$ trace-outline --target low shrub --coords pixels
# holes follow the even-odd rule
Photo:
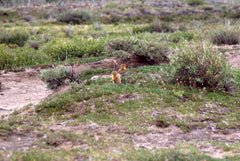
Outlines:
[[[203,9],[206,11],[212,11],[214,8],[214,6],[210,5],[203,5],[202,8]]]
[[[148,32],[152,32],[151,27],[150,29],[150,25],[146,25],[148,26],[137,26],[132,29],[132,32],[135,33],[139,33]]]
[[[71,82],[75,82],[80,83],[79,76],[73,72],[72,68],[68,67],[60,66],[57,67],[53,69],[42,70],[40,76],[41,80],[42,79],[47,83],[47,87],[51,89],[54,89],[63,84],[67,81]]]
[[[136,42],[130,39],[114,39],[110,41],[109,41],[107,45],[107,48],[108,52],[112,53],[116,51],[122,51],[131,52],[133,48],[133,46]]]
[[[222,13],[222,17],[226,17],[235,19],[239,19],[240,17],[240,10],[224,10]]]
[[[16,30],[10,31],[3,29],[1,30],[0,31],[0,43],[13,44],[17,44],[19,46],[24,46],[25,42],[27,41],[29,37],[29,33],[27,31],[23,30]]]
[[[230,18],[239,19],[240,17],[240,10],[233,12],[230,14]]]
[[[47,3],[51,3],[58,2],[57,0],[46,0]]]
[[[84,10],[78,11],[79,10],[73,11],[68,10],[66,11],[59,15],[60,16],[56,19],[61,22],[75,24],[79,24],[86,23],[91,21],[91,15],[88,11]]]
[[[133,28],[133,33],[151,32],[174,32],[174,30],[170,25],[169,23],[165,22],[159,23],[161,22],[156,21],[158,22],[153,22],[150,24],[146,26],[138,26]]]
[[[34,41],[29,41],[28,44],[30,48],[35,48],[33,49],[38,50],[40,46],[40,42]]]
[[[205,0],[188,0],[187,4],[188,2],[188,5],[194,6],[201,5],[205,4]]]
[[[67,35],[65,36],[72,38],[74,35],[74,30],[71,28],[65,28],[61,30]]]
[[[170,23],[166,22],[153,21],[150,25],[151,30],[155,32],[174,32],[174,30],[170,25]]]
[[[107,51],[112,54],[114,55],[116,52],[118,55],[121,54],[121,53],[125,55],[125,56],[134,55],[138,56],[142,58],[147,62],[150,64],[153,64],[165,61],[168,61],[168,59],[166,55],[166,53],[168,50],[168,48],[166,44],[164,44],[147,41],[131,38],[128,39],[115,39],[108,42],[107,47]]]
[[[223,88],[226,83],[231,77],[229,73],[230,68],[225,58],[222,54],[216,50],[214,50],[210,47],[207,48],[202,46],[196,45],[192,46],[188,44],[184,44],[180,49],[178,54],[173,64],[176,68],[176,70],[174,74],[174,79],[173,77],[174,82],[179,83],[184,85],[188,85],[198,87],[205,87],[216,88],[218,87]]]
[[[183,32],[180,31],[173,33],[169,36],[169,40],[172,42],[177,43],[181,40],[185,40],[190,41],[192,40],[194,36],[193,33],[187,32]]]
[[[105,9],[115,9],[119,7],[119,4],[115,2],[108,2],[102,7]]]
[[[102,53],[103,53],[105,49],[104,42],[100,40],[93,40],[79,39],[81,40],[65,41],[53,41],[47,44],[44,50],[45,51],[47,55],[51,56],[54,60],[65,60],[66,58],[77,57],[89,56],[97,56]]]
[[[36,51],[33,49],[25,47],[21,48],[11,48],[5,45],[0,45],[0,70],[6,69],[4,70],[14,69],[21,66],[27,66],[37,64],[41,64],[47,61],[47,59],[44,54],[40,54],[42,53]]]
[[[226,44],[231,45],[235,44],[239,44],[240,42],[240,33],[239,31],[235,31],[231,29],[226,29],[228,30],[220,30],[214,33],[211,37],[212,43],[217,45]]]

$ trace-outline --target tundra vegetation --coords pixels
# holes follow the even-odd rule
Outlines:
[[[41,160],[152,160],[186,161],[188,160],[236,161],[240,160],[240,142],[239,138],[240,126],[240,67],[233,68],[226,57],[226,53],[234,53],[239,55],[240,29],[240,4],[238,0],[216,0],[212,1],[196,0],[168,0],[164,1],[146,0],[137,1],[103,0],[90,1],[70,0],[0,0],[0,68],[2,75],[9,71],[15,71],[19,69],[50,66],[52,68],[39,72],[39,77],[48,83],[48,87],[53,89],[63,84],[68,80],[72,87],[70,90],[49,97],[37,105],[29,105],[6,116],[2,115],[0,122],[0,146],[3,142],[5,147],[0,147],[0,160],[20,160],[24,161]],[[106,68],[87,69],[79,73],[74,73],[70,68],[75,62],[79,64],[99,61],[108,58],[120,60],[128,66],[121,76],[121,84],[113,84],[109,77],[99,77],[99,79],[90,79],[94,76],[110,75],[112,71],[118,69]],[[7,146],[6,142],[10,144],[16,146]],[[13,142],[14,138],[20,139]]]

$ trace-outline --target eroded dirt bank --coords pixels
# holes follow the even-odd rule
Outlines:
[[[39,74],[39,71],[35,69],[26,69],[25,71],[19,72],[10,72],[3,74],[0,76],[0,80],[2,83],[3,88],[1,92],[0,93],[0,115],[9,113],[10,112],[16,109],[19,109],[31,103],[33,104],[37,104],[43,99],[50,95],[52,91],[47,89],[45,83],[36,76]]]
[[[30,68],[20,72],[13,72],[3,73],[0,77],[0,81],[2,84],[2,89],[0,92],[0,116],[6,114],[10,113],[16,109],[19,109],[31,103],[33,104],[37,104],[49,96],[49,95],[59,93],[58,89],[54,91],[47,89],[46,83],[45,83],[36,76],[40,73],[41,67],[37,68]],[[121,63],[121,59],[110,58],[94,62],[76,65],[73,66],[73,70],[77,73],[81,73],[85,70],[90,69],[102,68],[103,69],[112,68],[113,70],[117,70]],[[128,61],[129,66],[137,66],[146,65],[146,61],[145,64],[141,62],[137,63],[135,59],[125,60]]]

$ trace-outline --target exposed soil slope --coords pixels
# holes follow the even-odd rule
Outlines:
[[[20,72],[9,72],[0,76],[0,81],[2,82],[3,88],[1,92],[0,93],[0,115],[9,113],[15,109],[19,109],[31,103],[34,104],[38,104],[41,100],[45,98],[52,93],[52,91],[48,90],[45,83],[36,76],[39,72],[39,71],[35,69],[27,69],[27,70]]]

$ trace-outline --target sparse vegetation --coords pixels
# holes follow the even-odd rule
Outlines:
[[[53,69],[49,69],[41,71],[41,73],[40,78],[44,80],[48,85],[48,88],[53,89],[54,89],[61,85],[65,84],[66,81],[71,82],[75,82],[79,83],[80,82],[79,77],[78,75],[74,73],[72,68],[70,67],[59,66]]]

